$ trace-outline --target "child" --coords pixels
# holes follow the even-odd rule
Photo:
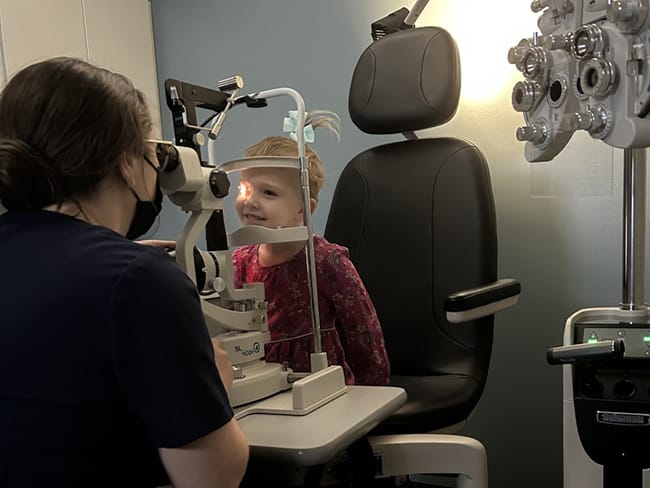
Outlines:
[[[342,365],[347,384],[388,385],[390,369],[382,332],[375,309],[362,281],[349,258],[348,250],[319,236],[314,236],[314,244],[323,352],[327,353],[329,365]],[[235,286],[240,287],[245,283],[264,282],[271,341],[266,346],[266,361],[286,363],[296,372],[310,372],[310,354],[313,350],[311,311],[304,242],[250,245],[238,248],[233,252],[234,276]],[[302,196],[299,171],[291,168],[256,168],[242,171],[236,209],[243,225],[261,225],[272,228],[302,226],[304,221]],[[263,139],[246,150],[246,156],[274,156],[297,157],[297,143],[288,137],[272,136]],[[312,214],[316,207],[318,195],[324,181],[323,169],[318,155],[312,148],[306,147]],[[337,129],[330,117],[312,114],[305,123],[315,128],[326,126],[336,133]],[[338,324],[344,331],[347,356],[334,323]]]

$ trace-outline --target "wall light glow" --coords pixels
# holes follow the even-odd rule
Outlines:
[[[431,1],[416,22],[417,27],[430,25],[442,27],[449,31],[458,44],[461,62],[461,77],[462,81],[461,98],[475,103],[488,102],[498,96],[502,96],[504,91],[508,91],[508,98],[515,80],[522,78],[515,67],[507,62],[507,51],[523,38],[531,37],[533,32],[538,30],[536,23],[538,15],[534,13],[520,0],[500,0],[496,3],[483,0],[458,0],[445,2]]]

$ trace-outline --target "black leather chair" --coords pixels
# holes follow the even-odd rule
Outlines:
[[[376,146],[362,152],[346,165],[337,183],[325,231],[326,239],[346,246],[372,298],[382,325],[392,369],[391,385],[404,387],[409,398],[404,406],[370,434],[417,434],[446,429],[464,422],[475,407],[485,386],[493,341],[493,313],[515,303],[521,286],[514,280],[497,280],[497,236],[495,211],[488,164],[480,149],[470,142],[454,137],[416,137],[414,131],[436,127],[450,120],[457,110],[460,91],[460,65],[456,43],[448,32],[438,27],[423,27],[394,32],[372,43],[361,55],[353,75],[349,96],[349,109],[352,120],[365,134],[405,134],[408,140]]]

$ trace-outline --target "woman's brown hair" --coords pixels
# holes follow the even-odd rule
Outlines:
[[[122,155],[143,155],[145,151],[145,140],[151,129],[151,120],[144,95],[126,77],[75,58],[57,57],[33,64],[15,74],[0,94],[0,202],[9,210],[40,208],[90,194],[102,179],[116,169]]]

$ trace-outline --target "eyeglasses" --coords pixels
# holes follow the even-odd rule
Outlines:
[[[150,159],[145,154],[145,160],[158,171],[170,171],[174,169],[178,163],[178,153],[172,142],[168,141],[153,139],[145,139],[145,143],[155,144],[155,152],[158,165],[154,165]]]
[[[155,171],[159,171],[160,169],[160,165],[154,164],[151,160],[147,155],[144,155],[144,159],[146,163],[150,165]]]

